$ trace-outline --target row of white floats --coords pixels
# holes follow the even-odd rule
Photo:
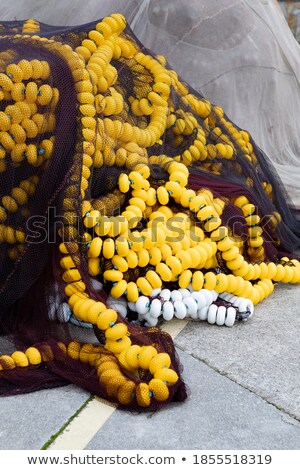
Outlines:
[[[248,299],[241,297],[237,297],[228,293],[219,293],[205,289],[198,291],[194,291],[191,286],[187,289],[170,290],[168,289],[155,289],[152,293],[151,297],[140,296],[136,303],[128,302],[123,298],[116,299],[112,297],[108,297],[107,302],[107,306],[116,310],[122,317],[126,318],[128,313],[128,309],[137,313],[139,322],[143,322],[147,326],[156,326],[161,315],[165,321],[171,321],[174,317],[178,319],[189,319],[205,321],[211,324],[224,325],[231,328],[237,320],[246,320],[251,317],[254,311],[253,303]],[[92,327],[92,325],[78,320],[72,313],[69,306],[66,302],[61,302],[58,296],[53,296],[50,302],[49,317],[52,320],[57,320],[61,322],[71,322],[79,326]],[[98,289],[103,286],[99,283]],[[223,304],[219,306],[220,300]]]

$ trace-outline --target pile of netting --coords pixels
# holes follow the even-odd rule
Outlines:
[[[126,8],[132,7],[128,12],[132,29],[139,39],[156,52],[164,55],[177,73],[205,97],[221,106],[236,124],[249,131],[256,142],[270,158],[283,183],[293,203],[300,209],[300,189],[299,185],[300,171],[300,124],[298,119],[300,104],[300,47],[289,28],[281,11],[278,0],[171,0],[143,0],[136,5],[136,0],[127,0]],[[121,4],[120,8],[125,8],[124,2],[116,0],[102,1],[101,7],[107,3]]]
[[[18,351],[0,356],[0,395],[28,392],[71,382],[129,409],[158,409],[164,402],[185,400],[186,388],[180,377],[181,369],[171,337],[156,326],[162,320],[190,318],[228,327],[251,316],[255,305],[271,294],[277,282],[300,283],[300,263],[294,254],[299,246],[299,223],[286,202],[286,194],[265,156],[248,133],[234,125],[220,108],[196,93],[169,68],[163,56],[155,56],[138,41],[120,14],[114,14],[98,22],[71,28],[55,28],[32,21],[2,23],[0,42],[0,168],[1,175],[0,236],[1,269],[0,274],[1,334],[8,336]]]

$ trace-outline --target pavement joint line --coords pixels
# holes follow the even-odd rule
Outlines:
[[[86,407],[91,400],[92,399],[92,395],[90,395],[90,396],[81,406],[66,422],[56,433],[51,436],[48,440],[41,448],[41,450],[47,450],[55,439],[61,434],[75,417]]]
[[[69,424],[57,437],[49,446],[47,450],[83,450],[85,447],[116,409],[116,407],[98,399],[98,397],[93,397],[85,407],[71,420]]]
[[[235,378],[231,376],[225,371],[219,370],[217,367],[210,364],[208,360],[199,357],[194,355],[191,351],[187,351],[185,350],[177,344],[175,344],[176,348],[183,352],[184,352],[213,370],[224,377],[225,377],[234,383],[239,386],[260,398],[264,401],[270,405],[274,407],[280,412],[286,415],[300,423],[300,417],[290,412],[284,408],[273,402],[264,396],[260,395],[258,392],[244,384],[239,383]],[[296,424],[290,423],[294,425]]]
[[[41,449],[54,450],[83,450],[102,427],[112,414],[116,411],[117,407],[103,399],[91,396],[67,422],[57,433],[53,435]],[[161,325],[161,330],[170,334],[173,339],[181,332],[189,321],[174,319],[170,322],[167,322]]]

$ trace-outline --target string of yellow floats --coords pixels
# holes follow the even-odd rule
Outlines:
[[[235,159],[236,151],[231,139],[216,125],[220,122],[239,146],[245,158],[255,166],[257,161],[249,135],[246,131],[239,131],[225,117],[222,109],[191,94],[174,71],[165,68],[165,60],[143,52],[124,32],[126,23],[123,15],[115,14],[101,20],[73,52],[72,47],[35,35],[15,35],[23,41],[42,41],[43,46],[64,58],[68,63],[74,79],[80,115],[79,135],[73,162],[80,162],[80,185],[89,274],[93,277],[102,276],[105,283],[113,283],[109,294],[115,298],[126,297],[129,302],[136,302],[140,295],[151,296],[154,289],[161,288],[165,282],[175,282],[182,288],[205,289],[242,296],[257,304],[272,293],[275,282],[300,283],[300,262],[284,258],[277,264],[265,261],[263,233],[256,207],[244,195],[231,200],[241,211],[249,228],[246,242],[232,235],[221,219],[227,201],[216,197],[207,189],[192,190],[188,188],[189,165],[198,161],[210,172],[220,174],[223,160]],[[69,306],[76,318],[96,326],[106,335],[104,347],[72,341],[68,344],[59,343],[60,352],[75,360],[88,363],[97,370],[99,380],[109,396],[127,406],[134,400],[142,407],[149,407],[154,399],[158,402],[168,400],[170,387],[177,383],[178,375],[172,368],[170,356],[154,347],[133,344],[126,324],[120,320],[116,311],[89,296],[80,271],[81,259],[77,227],[71,223],[76,219],[77,195],[76,176],[65,190],[63,208],[70,225],[59,231],[62,240],[60,245],[62,274]],[[5,156],[10,155],[11,160],[18,165],[24,160],[34,167],[45,166],[53,150],[55,123],[54,111],[59,101],[59,91],[46,83],[38,87],[35,82],[38,78],[46,82],[50,75],[50,66],[45,60],[21,61],[7,65],[5,73],[0,74],[0,98],[16,102],[0,112],[0,170],[5,171]],[[0,241],[19,246],[9,249],[9,256],[16,260],[24,248],[25,233],[6,225],[7,214],[22,210],[25,215],[27,202],[34,195],[38,180],[37,175],[23,181],[0,201]],[[91,170],[104,166],[125,168],[118,178],[117,190],[120,195],[126,195],[127,205],[120,215],[109,217],[103,213],[101,201],[86,199]],[[0,369],[35,366],[53,359],[53,351],[46,353],[30,346],[25,352],[19,351],[0,357]],[[160,142],[165,132],[173,132],[175,149],[188,137],[195,136],[183,153],[171,158],[165,155],[148,156],[148,148]],[[133,79],[133,95],[126,101],[113,61],[122,61],[130,69]],[[160,165],[168,174],[168,180],[154,188],[149,182],[151,165]],[[136,268],[148,268],[145,276],[139,276],[134,282],[124,279],[127,271]],[[23,28],[24,33],[37,33],[39,27],[31,19]],[[44,133],[54,133],[51,138],[27,145],[26,140],[35,138]],[[231,274],[217,273],[213,269],[219,266],[218,254]],[[172,88],[180,96],[181,108],[172,102]],[[152,378],[147,382],[140,379],[139,371],[149,371]],[[137,230],[139,221],[146,218],[148,222],[142,231]],[[272,186],[264,181],[265,192],[272,198]],[[271,220],[275,227],[280,221],[280,214],[274,213]],[[183,235],[179,240],[174,234],[174,228],[180,229]],[[48,108],[47,117],[38,111],[42,105]],[[207,127],[215,144],[207,143]],[[254,263],[245,260],[245,250]],[[203,128],[194,115],[203,120]],[[100,258],[107,260],[103,269]]]

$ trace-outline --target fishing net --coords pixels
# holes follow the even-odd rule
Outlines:
[[[21,393],[71,382],[129,409],[157,409],[166,402],[185,400],[187,393],[181,375],[181,368],[171,337],[157,327],[160,319],[183,318],[199,319],[227,326],[250,317],[256,304],[272,293],[276,282],[300,283],[300,265],[295,253],[299,246],[299,224],[295,212],[288,206],[286,193],[265,154],[258,148],[248,132],[233,124],[221,107],[214,105],[180,79],[161,56],[156,56],[139,42],[121,14],[113,14],[102,20],[78,27],[52,27],[33,20],[1,23],[0,44],[0,169],[1,173],[0,240],[1,271],[0,276],[1,334],[9,336],[18,350],[0,357],[0,394],[5,395]]]
[[[180,76],[205,97],[223,107],[230,118],[242,128],[248,130],[256,142],[270,158],[284,185],[293,204],[300,208],[300,159],[299,89],[300,77],[299,45],[290,30],[281,10],[285,3],[274,0],[174,0],[170,2],[166,0],[87,0],[83,9],[80,0],[59,2],[55,0],[43,4],[38,0],[15,0],[1,5],[1,19],[22,19],[37,16],[40,20],[58,25],[72,25],[91,21],[118,11],[125,15],[135,34],[144,45],[158,53],[163,55]],[[287,2],[292,13],[297,17],[297,2]]]
[[[132,28],[141,41],[158,53],[164,54],[180,76],[206,97],[224,108],[232,120],[241,127],[247,129],[258,144],[270,158],[283,182],[294,204],[300,207],[300,193],[299,189],[300,167],[299,113],[300,103],[299,95],[300,77],[300,47],[289,28],[276,0],[220,0],[208,1],[188,0],[184,1],[176,0],[171,3],[166,0],[145,0],[136,11],[132,23]]]

